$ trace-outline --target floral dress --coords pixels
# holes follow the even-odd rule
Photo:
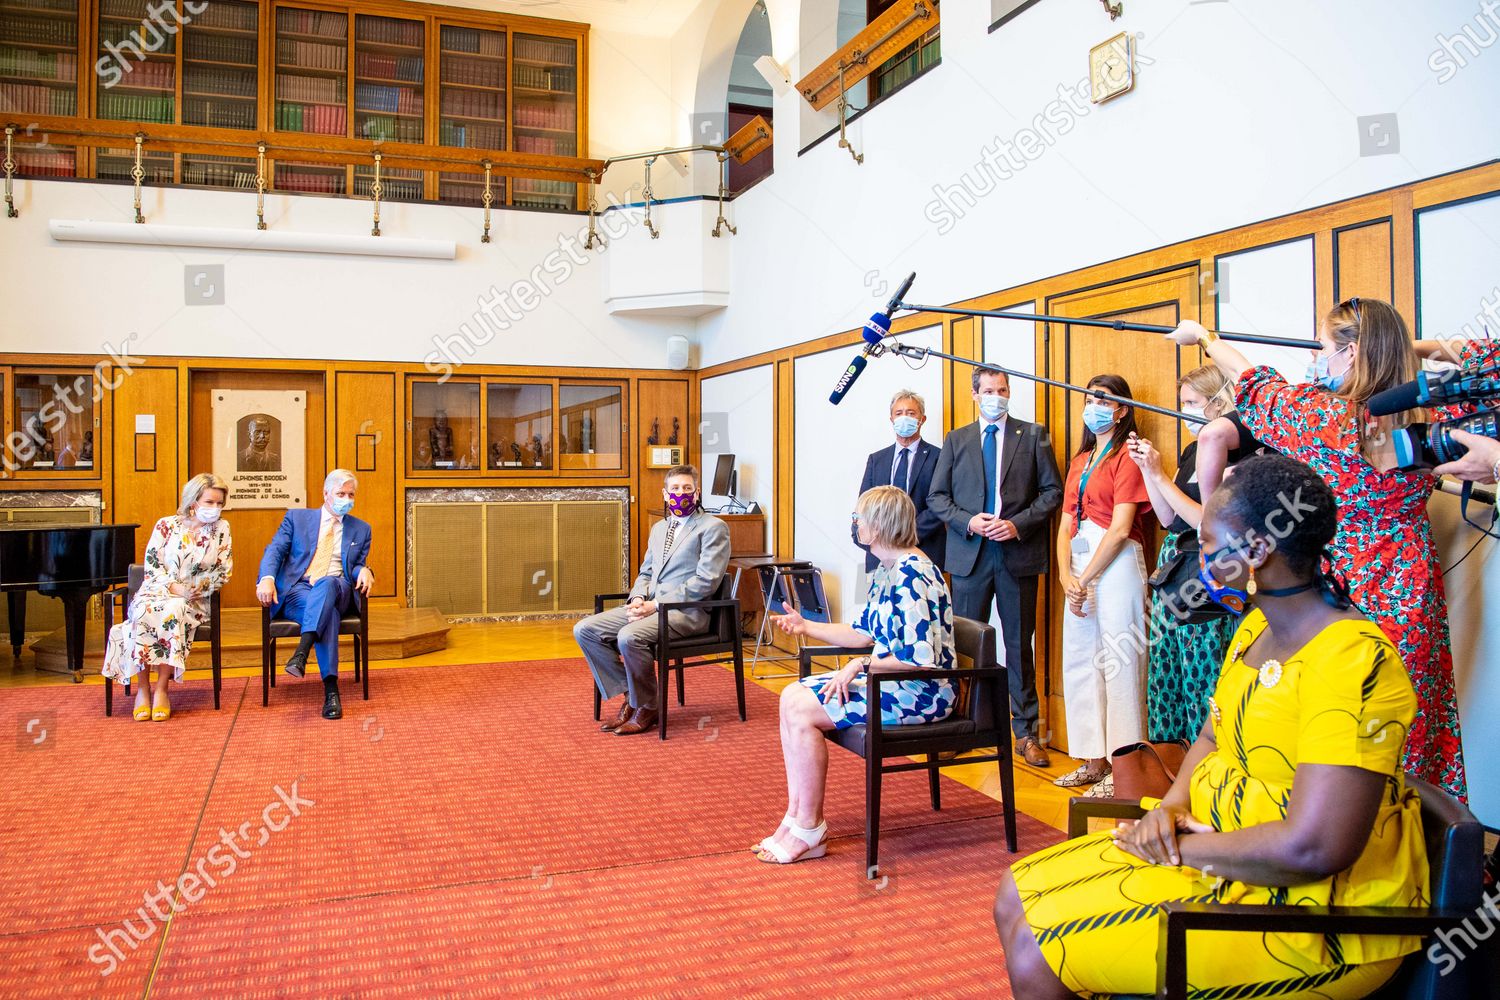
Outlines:
[[[1236,405],[1246,426],[1265,444],[1312,467],[1339,497],[1338,532],[1331,547],[1335,572],[1345,580],[1358,607],[1395,643],[1418,696],[1418,711],[1405,744],[1405,771],[1466,800],[1466,783],[1444,587],[1426,506],[1437,481],[1425,471],[1377,470],[1364,459],[1349,402],[1312,384],[1291,386],[1273,369],[1261,365],[1243,372],[1236,385]],[[1474,342],[1466,345],[1460,362],[1466,366],[1500,361],[1500,342]],[[1433,421],[1472,411],[1472,405],[1433,408]]]
[[[870,581],[869,602],[851,627],[873,640],[872,657],[893,657],[908,666],[952,670],[955,665],[951,598],[941,572],[924,555],[912,554],[874,572]],[[942,721],[952,712],[956,695],[952,684],[946,680],[918,681],[888,682],[880,685],[881,722],[884,727]],[[867,673],[862,671],[850,687],[845,703],[825,702],[824,707],[839,730],[867,723]],[[832,673],[824,673],[800,681],[820,697]]]
[[[196,628],[209,618],[209,596],[225,584],[233,569],[230,525],[223,519],[205,528],[193,518],[176,515],[160,519],[154,526],[145,553],[145,578],[129,607],[125,620],[113,626],[107,639],[103,675],[126,683],[137,673],[160,663],[172,664],[174,681],[182,680]],[[188,596],[174,596],[168,591],[173,582],[185,585]]]

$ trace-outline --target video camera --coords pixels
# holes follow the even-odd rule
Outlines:
[[[1441,372],[1421,372],[1416,379],[1376,394],[1369,401],[1370,414],[1384,416],[1419,407],[1439,406],[1465,402],[1476,402],[1500,398],[1500,366],[1488,366],[1480,370],[1452,369]],[[1399,467],[1403,469],[1431,468],[1462,457],[1468,450],[1452,438],[1451,432],[1455,429],[1500,440],[1500,410],[1483,410],[1470,415],[1426,424],[1415,424],[1393,431],[1392,438]]]

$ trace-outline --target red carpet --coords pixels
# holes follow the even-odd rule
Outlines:
[[[282,683],[262,709],[258,682],[226,681],[223,710],[215,713],[205,684],[178,688],[167,725],[103,718],[99,688],[29,688],[10,693],[17,735],[1,752],[10,779],[0,793],[1,993],[7,996],[376,996],[650,994],[1010,996],[988,912],[996,882],[1012,858],[1003,849],[998,802],[945,780],[943,811],[932,813],[921,773],[888,777],[882,817],[882,888],[863,879],[863,774],[860,760],[833,747],[826,812],[834,842],[826,859],[781,868],[757,863],[744,848],[776,826],[786,803],[773,693],[749,684],[749,722],[736,719],[732,674],[712,667],[688,672],[688,706],[674,708],[668,739],[601,735],[591,720],[587,673],[580,660],[376,671],[368,703],[346,681],[345,719],[333,724],[318,717],[322,691],[316,681]],[[143,894],[186,873],[179,911],[165,931],[139,915]],[[1058,831],[1021,815],[1022,855],[1059,839]]]

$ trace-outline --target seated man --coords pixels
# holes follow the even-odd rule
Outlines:
[[[625,606],[582,619],[573,631],[604,699],[627,693],[615,719],[604,723],[600,729],[619,735],[633,735],[652,729],[657,723],[657,678],[654,648],[658,633],[657,602],[670,603],[705,599],[715,591],[723,575],[730,555],[729,528],[724,522],[698,508],[700,485],[697,468],[686,464],[668,470],[662,491],[669,515],[652,528],[640,571]],[[670,611],[667,622],[674,635],[691,635],[707,628],[708,616],[704,611]]]
[[[368,597],[374,576],[366,566],[371,538],[370,525],[351,515],[358,480],[347,469],[334,469],[325,479],[322,508],[288,510],[261,560],[256,595],[261,604],[272,608],[272,614],[301,624],[299,644],[285,665],[286,673],[302,679],[309,649],[315,649],[325,689],[322,717],[339,719],[343,715],[337,685],[338,634],[340,618],[351,608],[353,589]]]

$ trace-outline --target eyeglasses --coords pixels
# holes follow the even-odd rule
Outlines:
[[[1342,304],[1351,309],[1355,316],[1356,327],[1362,324],[1362,317],[1360,307],[1361,298],[1357,297],[1351,297]]]
[[[851,520],[851,524],[857,524],[861,522],[862,516],[857,512],[852,512],[850,515]]]

